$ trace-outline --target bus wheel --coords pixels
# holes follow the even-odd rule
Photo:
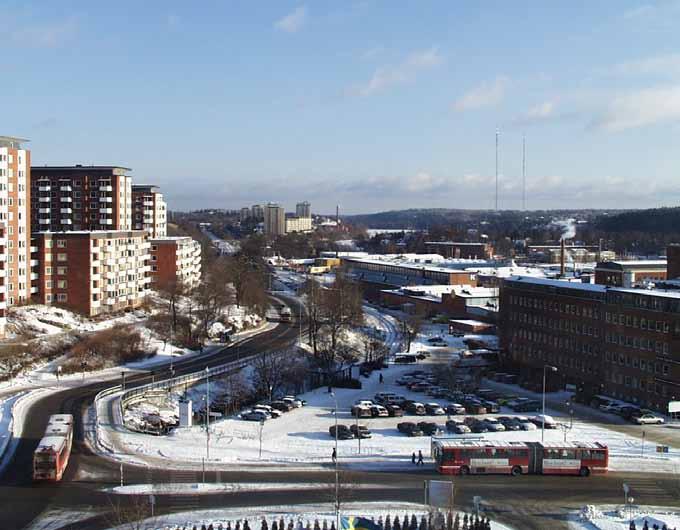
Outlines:
[[[468,475],[470,474],[470,470],[468,466],[462,466],[459,471],[460,475]]]
[[[586,467],[581,467],[579,471],[579,475],[582,477],[586,477],[590,475],[590,470]]]
[[[519,476],[522,474],[522,470],[520,466],[514,466],[511,470],[511,475],[514,476]]]

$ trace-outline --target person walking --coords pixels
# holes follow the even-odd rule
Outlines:
[[[421,450],[418,451],[418,456],[417,465],[424,465],[423,455]]]
[[[384,377],[382,373],[380,373],[379,378],[379,383],[382,384],[384,383]]]
[[[412,459],[412,464],[416,465],[416,454],[414,451],[412,454],[411,461]]]
[[[333,448],[332,455],[332,461],[335,465],[337,459],[337,455],[336,450],[337,449]]]

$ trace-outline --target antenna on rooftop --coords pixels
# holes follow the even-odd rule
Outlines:
[[[497,127],[495,138],[495,210],[498,211],[498,164],[499,164],[498,160],[499,140],[499,136],[500,132]]]
[[[522,207],[523,211],[526,211],[526,139],[523,135],[522,154]]]

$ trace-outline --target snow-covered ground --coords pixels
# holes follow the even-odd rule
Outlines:
[[[626,507],[620,506],[594,506],[590,505],[583,508],[579,514],[572,517],[569,527],[575,530],[630,530],[631,521],[634,521],[636,530],[643,530],[646,521],[649,530],[665,528],[669,530],[680,529],[680,512],[662,508],[646,507],[642,509],[637,506]]]

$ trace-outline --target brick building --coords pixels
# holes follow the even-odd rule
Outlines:
[[[397,306],[411,308],[413,313],[429,317],[437,315],[445,315],[455,318],[486,317],[487,320],[495,320],[495,314],[498,308],[498,289],[465,285],[436,285],[432,286],[412,286],[386,290],[381,290],[381,303],[390,306]]]
[[[27,140],[6,136],[0,136],[0,338],[5,335],[6,313],[8,307],[28,300],[31,294],[30,277],[30,241],[31,233],[29,215],[31,173],[30,168],[30,151],[22,146]]]
[[[132,185],[132,228],[136,230],[146,230],[151,238],[160,238],[167,236],[167,207],[162,194],[157,186],[149,185]]]
[[[152,288],[158,289],[171,284],[178,283],[190,288],[195,286],[200,282],[201,274],[201,248],[198,242],[189,237],[166,237],[153,239],[150,242]]]
[[[148,234],[144,231],[71,231],[67,232],[41,232],[35,234],[33,252],[35,299],[38,303],[59,305],[89,317],[139,307],[149,291],[150,275],[150,260]]]
[[[438,242],[425,242],[428,252],[433,252],[438,253],[447,258],[466,259],[488,259],[492,257],[493,253],[493,248],[489,243],[483,242],[462,242],[442,241]]]
[[[680,279],[680,244],[672,244],[667,246],[666,252],[667,258],[667,279],[670,280]]]
[[[617,287],[633,287],[648,282],[661,281],[667,279],[667,264],[666,260],[616,260],[612,261],[606,261],[597,263],[595,270],[595,283]]]
[[[131,177],[127,175],[130,169],[116,166],[36,166],[31,168],[31,228],[32,232],[51,231],[132,230],[132,198]]]
[[[508,360],[521,370],[523,376],[534,381],[540,381],[544,364],[558,367],[557,379],[576,386],[578,398],[587,403],[594,395],[602,394],[665,412],[668,401],[680,398],[680,292],[610,287],[603,285],[532,278],[514,277],[503,281],[500,293],[500,338]]]

